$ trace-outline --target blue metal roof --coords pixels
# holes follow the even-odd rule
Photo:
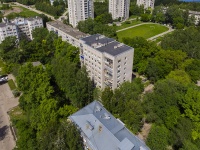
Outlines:
[[[136,136],[129,131],[120,120],[115,118],[112,114],[107,111],[100,102],[96,101],[94,101],[69,117],[81,130],[87,138],[90,141],[88,141],[92,146],[93,150],[149,150],[149,149],[142,140],[141,140]]]

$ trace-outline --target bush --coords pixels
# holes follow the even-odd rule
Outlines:
[[[125,24],[131,24],[131,22],[129,21],[125,21]]]
[[[21,92],[20,94],[20,90],[19,92],[16,88],[15,90],[12,90],[12,92],[14,96],[15,97],[16,97],[20,96]]]

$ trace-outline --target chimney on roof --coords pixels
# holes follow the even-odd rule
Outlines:
[[[100,124],[99,126],[99,132],[103,131],[102,130],[102,126]]]

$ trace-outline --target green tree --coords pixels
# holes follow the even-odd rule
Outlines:
[[[167,128],[163,126],[158,126],[154,125],[150,131],[149,136],[148,134],[147,142],[146,142],[149,147],[153,150],[167,150],[169,136],[169,132]]]
[[[191,81],[190,77],[185,71],[181,70],[174,70],[176,71],[172,71],[165,77],[168,79],[172,79],[182,84],[187,86],[187,85],[191,83]]]

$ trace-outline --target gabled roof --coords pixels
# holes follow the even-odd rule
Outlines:
[[[96,101],[94,101],[69,117],[80,129],[84,134],[90,142],[92,145],[93,150],[149,150],[149,149],[142,140],[141,140],[130,132],[119,119],[117,119],[110,113],[106,110],[100,102]]]

